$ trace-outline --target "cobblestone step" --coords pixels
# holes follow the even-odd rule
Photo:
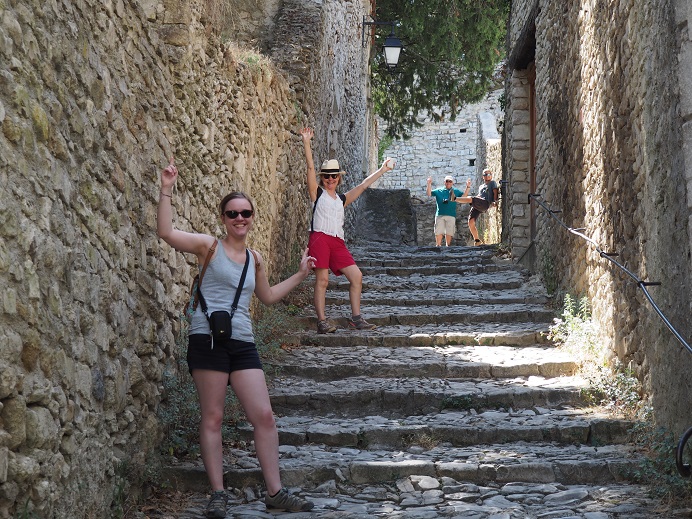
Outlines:
[[[315,503],[315,508],[310,512],[300,513],[268,512],[260,499],[262,489],[258,486],[247,488],[232,488],[227,519],[271,519],[277,517],[296,519],[333,519],[337,518],[360,519],[384,518],[391,519],[438,519],[442,518],[493,519],[652,519],[681,519],[690,517],[690,510],[668,508],[663,512],[660,501],[647,497],[647,489],[643,486],[614,483],[607,485],[564,485],[560,483],[529,483],[515,482],[483,485],[461,482],[449,477],[436,478],[414,475],[388,483],[362,484],[358,485],[333,479],[307,492],[295,490]],[[197,493],[179,519],[202,519],[208,496]]]
[[[606,484],[624,480],[629,472],[635,469],[640,458],[634,449],[626,445],[591,446],[517,442],[498,445],[475,445],[471,447],[455,447],[444,444],[431,448],[419,445],[396,451],[310,445],[301,446],[285,445],[280,446],[280,466],[284,485],[311,489],[331,480],[356,485],[390,483],[415,475],[436,478],[450,478],[456,481],[483,485],[491,483],[502,484],[511,482],[577,484]],[[227,486],[237,488],[262,484],[262,475],[253,450],[227,449],[225,454],[224,477]],[[200,461],[188,462],[168,467],[162,476],[164,481],[181,490],[203,490],[208,483]]]
[[[309,444],[321,444],[334,447],[349,447],[373,450],[406,449],[412,445],[445,443],[455,447],[522,442],[537,442],[579,445],[605,445],[626,443],[629,436],[628,432],[634,424],[628,420],[614,418],[587,408],[562,407],[553,409],[535,407],[530,409],[512,410],[474,411],[444,411],[430,415],[422,415],[393,419],[380,416],[340,419],[330,417],[298,416],[277,417],[277,423],[281,444],[299,446]],[[240,428],[246,440],[252,440],[252,427],[247,426]]]
[[[557,351],[551,346],[512,347],[508,346],[442,346],[401,348],[353,346],[336,348],[316,347],[295,349],[273,362],[265,363],[274,367],[283,375],[322,381],[351,377],[398,377],[473,378],[477,379],[523,377],[533,376],[554,377],[574,374],[578,365],[571,355]],[[323,360],[329,355],[329,363]]]
[[[331,319],[340,329],[331,334],[317,334],[316,329],[316,321],[307,317],[301,321],[306,330],[294,335],[293,340],[303,345],[331,347],[337,348],[346,346],[397,347],[467,345],[532,346],[538,344],[548,344],[549,323],[521,322],[512,323],[484,321],[481,326],[470,327],[461,325],[437,324],[428,324],[416,326],[382,326],[372,331],[359,331],[347,328],[347,318]]]
[[[379,290],[386,292],[404,289],[418,290],[422,292],[428,289],[435,289],[442,288],[449,289],[496,290],[516,289],[522,287],[527,280],[520,272],[504,272],[501,276],[496,273],[469,273],[464,275],[456,274],[441,274],[432,276],[412,275],[405,277],[399,277],[382,274],[368,275],[363,277],[363,292],[366,293],[370,291]],[[328,290],[349,290],[349,282],[342,276],[329,276]]]
[[[399,306],[407,306],[424,305],[428,306],[500,304],[548,304],[551,298],[542,293],[530,292],[524,286],[520,288],[501,290],[479,290],[475,288],[429,288],[423,291],[419,290],[403,289],[388,292],[380,291],[362,293],[362,304],[367,307],[374,305]],[[343,305],[349,302],[347,291],[334,291],[327,296],[326,305]]]
[[[516,303],[500,305],[493,304],[479,305],[458,305],[436,306],[421,305],[411,306],[375,306],[363,307],[362,311],[368,322],[380,326],[402,325],[415,326],[423,326],[433,324],[448,324],[452,330],[452,325],[473,325],[477,331],[484,330],[486,322],[497,323],[523,322],[544,323],[552,323],[554,316],[554,312],[543,305],[537,305]],[[351,314],[351,307],[347,305],[332,305],[328,310],[328,317],[346,328],[348,325],[347,321]],[[297,318],[302,325],[309,327],[315,324],[314,309],[306,308]]]
[[[472,379],[352,377],[325,382],[317,382],[303,378],[279,376],[274,379],[270,392],[273,410],[278,414],[295,415],[306,414],[360,417],[375,414],[392,417],[434,413],[444,409],[477,409],[549,407],[584,403],[582,392],[588,385],[580,377],[519,377],[511,379]]]

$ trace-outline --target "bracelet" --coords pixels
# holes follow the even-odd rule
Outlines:
[[[171,198],[172,198],[172,195],[167,194],[161,191],[160,190],[160,195],[165,196]]]

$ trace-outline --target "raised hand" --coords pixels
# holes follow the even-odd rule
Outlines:
[[[161,187],[172,187],[175,183],[177,179],[178,173],[177,167],[175,165],[175,158],[176,157],[172,156],[169,161],[169,165],[162,171],[161,176]]]
[[[395,160],[389,157],[387,157],[384,161],[382,167],[385,171],[389,171],[393,170],[396,164]]]
[[[306,127],[300,130],[300,134],[304,142],[309,142],[314,136],[314,131],[311,127]]]

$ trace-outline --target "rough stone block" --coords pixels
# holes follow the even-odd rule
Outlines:
[[[401,462],[356,461],[350,465],[351,478],[352,482],[356,484],[393,480],[413,475],[420,475],[435,476],[435,466],[433,462],[418,460],[408,460]]]

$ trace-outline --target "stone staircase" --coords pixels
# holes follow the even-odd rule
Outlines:
[[[636,468],[637,454],[627,440],[628,421],[608,416],[587,405],[583,394],[586,384],[577,374],[574,360],[551,345],[545,336],[554,314],[544,288],[518,266],[495,256],[493,247],[427,248],[384,246],[351,250],[364,274],[363,315],[379,329],[365,332],[345,329],[350,312],[346,279],[330,278],[327,313],[341,328],[336,334],[316,335],[313,309],[306,309],[299,318],[306,328],[297,339],[298,345],[280,358],[279,374],[270,390],[280,435],[282,479],[286,486],[297,488],[316,503],[315,510],[291,517],[392,517],[413,518],[464,517],[502,519],[535,517],[554,518],[664,517],[640,487],[625,483],[627,471]],[[234,490],[227,517],[271,517],[259,499],[263,480],[253,452],[230,448],[226,454],[226,485]],[[201,492],[191,499],[183,518],[201,517],[208,488],[202,465],[169,467],[165,475],[176,487]],[[240,432],[251,440],[249,427]]]

